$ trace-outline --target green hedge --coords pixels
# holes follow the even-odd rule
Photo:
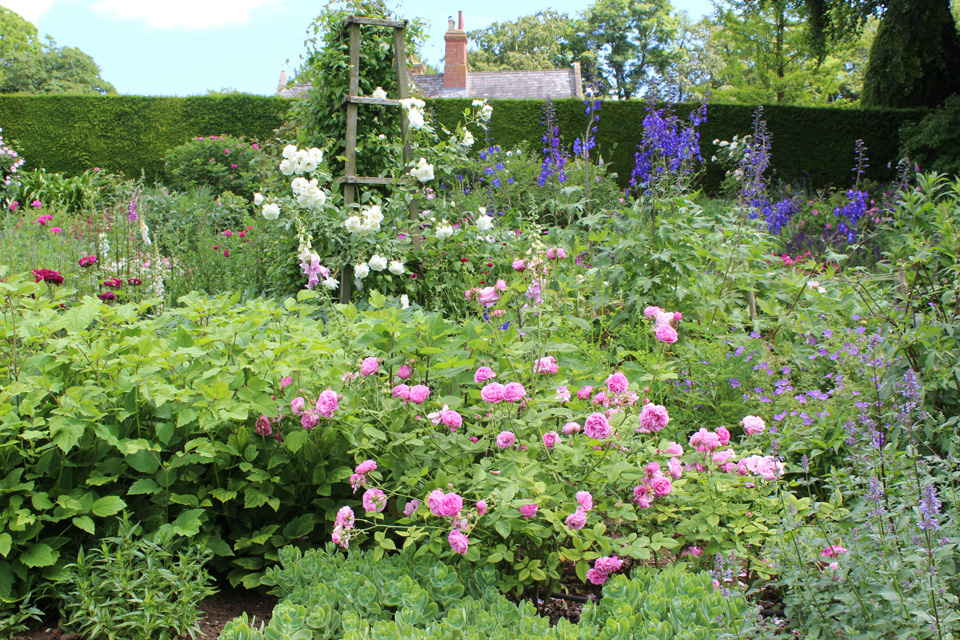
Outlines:
[[[774,106],[764,106],[764,117],[773,136],[772,161],[774,176],[790,182],[801,182],[817,188],[832,184],[841,187],[847,186],[852,176],[855,139],[863,139],[867,146],[870,163],[868,177],[879,180],[889,180],[894,177],[899,145],[898,132],[902,125],[919,121],[928,110],[867,110]],[[641,142],[645,102],[637,101],[607,101],[602,104],[597,134],[598,148],[609,168],[619,174],[621,185],[626,186],[633,167],[636,147]],[[531,141],[535,149],[542,146],[542,103],[538,101],[504,100],[495,102],[491,131],[496,144],[508,149],[524,140]],[[707,121],[701,128],[702,153],[707,160],[715,151],[713,139],[729,140],[736,134],[743,136],[751,131],[755,106],[719,104],[709,106]],[[583,134],[586,124],[583,102],[575,98],[555,101],[556,119],[563,141],[571,148],[574,139]],[[449,127],[457,122],[470,100],[446,99],[432,104],[439,121]],[[723,178],[723,171],[715,165],[708,168],[703,185],[710,192],[716,191]],[[694,105],[681,105],[677,112],[684,117]]]
[[[0,124],[6,137],[18,143],[26,160],[25,170],[41,168],[74,176],[95,166],[136,178],[143,170],[150,179],[160,176],[164,152],[197,136],[226,134],[264,140],[272,136],[273,130],[279,128],[290,101],[280,98],[246,95],[207,97],[78,96],[73,95],[33,96],[0,96]]]
[[[164,152],[194,137],[221,133],[265,140],[278,128],[291,101],[272,97],[241,95],[221,97],[56,96],[0,96],[0,122],[6,138],[18,141],[27,160],[26,169],[42,168],[74,175],[95,166],[136,177],[143,170],[149,178],[159,177]],[[776,176],[792,182],[802,181],[816,188],[832,184],[842,187],[848,185],[854,160],[854,141],[860,137],[867,144],[871,167],[868,176],[880,180],[891,179],[898,157],[898,129],[906,123],[919,121],[927,110],[865,110],[768,106],[764,114],[773,135],[773,166]],[[626,186],[637,146],[641,139],[645,105],[643,101],[604,102],[597,135],[600,153]],[[542,102],[526,100],[496,100],[491,130],[495,143],[508,148],[526,139],[539,148],[542,134]],[[750,132],[754,106],[711,105],[701,133],[705,158],[715,153],[711,140]],[[581,100],[569,99],[555,102],[558,126],[568,146],[584,129],[586,121]],[[449,127],[455,126],[471,100],[445,99],[430,102],[440,122]],[[706,173],[704,187],[713,192],[722,180],[722,170],[714,166]],[[685,115],[690,106],[679,108]]]

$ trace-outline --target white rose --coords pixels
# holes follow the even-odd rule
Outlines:
[[[408,121],[411,128],[416,129],[422,129],[425,125],[424,113],[418,109],[410,109],[407,113]]]
[[[256,193],[255,192],[253,201],[255,206],[259,206],[263,203],[264,199],[263,195],[260,193]]]
[[[401,308],[405,309],[409,307],[410,303],[409,304],[409,299],[407,294],[402,294],[400,298],[401,306]]]
[[[294,194],[300,195],[302,191],[310,185],[309,181],[305,178],[299,177],[292,180],[291,184],[291,188]]]
[[[419,109],[424,108],[426,104],[423,100],[416,98],[407,98],[399,101],[405,109],[409,110],[414,108]]]
[[[327,278],[322,281],[324,286],[330,290],[334,290],[338,288],[339,284],[336,278],[332,276],[328,276]]]
[[[392,260],[389,264],[389,270],[392,274],[396,275],[400,275],[405,272],[405,268],[403,262],[398,260]]]
[[[352,233],[358,233],[361,229],[363,224],[361,218],[358,216],[349,216],[344,223],[345,228]]]
[[[325,192],[313,185],[309,185],[300,195],[298,198],[298,203],[302,206],[317,208],[321,207],[325,203],[326,197]]]
[[[464,136],[462,141],[462,145],[466,147],[471,147],[475,142],[475,138],[469,130],[465,130]]]
[[[493,109],[492,105],[485,105],[480,109],[479,117],[485,121],[489,121],[491,118]]]
[[[278,218],[280,211],[280,207],[276,204],[271,203],[263,205],[262,210],[262,214],[265,219],[270,220],[275,220]]]
[[[368,264],[371,269],[378,272],[384,270],[387,266],[387,259],[377,254],[375,254],[369,259]]]
[[[387,93],[383,88],[378,86],[372,93],[372,97],[376,99],[387,99]]]
[[[409,172],[421,182],[428,182],[434,178],[434,167],[432,164],[428,164],[425,158],[421,157],[417,166]]]
[[[317,170],[318,162],[316,158],[312,156],[306,156],[299,161],[298,167],[298,171],[302,173],[309,173]]]
[[[297,147],[291,144],[284,147],[282,153],[282,157],[286,159],[290,159],[294,157],[297,153]]]
[[[382,221],[384,217],[382,213],[381,209],[379,205],[373,205],[368,209],[363,212],[364,217],[370,222],[378,224]]]
[[[354,266],[354,273],[357,278],[362,279],[366,277],[369,273],[370,269],[368,265],[364,263],[361,263]]]
[[[493,220],[491,216],[483,215],[478,218],[476,222],[476,226],[479,231],[487,231],[493,228]]]
[[[360,235],[365,236],[370,234],[380,229],[379,223],[372,223],[368,220],[361,225],[359,232]]]
[[[291,157],[280,162],[279,168],[282,173],[287,176],[294,174],[297,168],[297,161]]]
[[[482,107],[486,105],[486,100],[484,99],[476,99],[472,101],[472,106],[478,107]]]
[[[452,227],[447,225],[438,226],[435,232],[435,236],[440,240],[448,238],[452,236],[454,231]]]

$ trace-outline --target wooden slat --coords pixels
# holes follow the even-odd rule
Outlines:
[[[348,95],[343,97],[341,104],[341,106],[349,103],[388,106],[400,106],[401,104],[398,100],[371,98],[373,97],[355,96]]]
[[[335,183],[347,185],[365,184],[370,185],[387,185],[394,184],[394,180],[389,177],[374,177],[348,175],[335,179]]]
[[[354,16],[350,16],[344,19],[345,24],[369,25],[399,28],[405,28],[408,23],[407,20],[400,21]]]
[[[409,88],[406,65],[404,29],[394,29],[394,49],[399,99],[405,99],[409,97]],[[408,165],[412,164],[412,152],[409,137],[409,126],[406,111],[401,109],[401,138],[403,149],[403,161]],[[419,221],[419,210],[417,198],[415,196],[410,199],[408,206],[408,218],[413,226]],[[420,243],[419,234],[413,233],[413,245],[416,250],[420,250]]]

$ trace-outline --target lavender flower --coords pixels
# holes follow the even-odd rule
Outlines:
[[[940,512],[941,503],[937,496],[935,484],[931,483],[924,488],[921,494],[920,505],[919,509],[923,517],[918,524],[919,528],[924,531],[931,530],[939,530],[940,526],[937,520]]]

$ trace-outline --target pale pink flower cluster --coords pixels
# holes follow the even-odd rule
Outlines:
[[[570,530],[579,530],[583,528],[587,521],[587,513],[593,508],[593,499],[591,494],[587,491],[580,491],[576,493],[576,499],[578,504],[577,509],[566,518],[565,522]]]
[[[568,402],[571,398],[571,394],[569,390],[565,385],[557,386],[556,393],[556,400],[560,402]]]
[[[587,436],[596,440],[603,440],[609,438],[612,432],[612,428],[606,416],[601,413],[592,413],[585,422],[583,431]]]
[[[556,248],[548,248],[545,253],[546,259],[551,260],[560,260],[565,259],[567,255],[564,249],[558,247]]]
[[[442,423],[449,428],[452,433],[457,431],[463,422],[462,417],[458,412],[451,410],[447,404],[444,404],[441,410],[428,414],[428,418],[436,425]]]
[[[741,422],[747,435],[762,434],[764,431],[766,426],[764,420],[756,416],[750,415],[746,415]]]
[[[764,456],[754,455],[743,459],[737,463],[736,467],[738,475],[746,475],[749,473],[756,475],[766,481],[773,481],[779,478],[783,472],[783,464],[773,456]]]
[[[366,474],[377,469],[377,465],[375,461],[368,459],[357,466],[350,478],[350,483],[354,493],[366,482]]]
[[[465,291],[465,299],[475,301],[487,308],[494,306],[500,298],[500,292],[507,290],[506,282],[502,279],[498,279],[494,285],[481,288],[472,288]]]
[[[670,419],[667,410],[664,406],[651,403],[646,403],[642,409],[638,419],[639,425],[636,429],[636,433],[655,433],[660,431],[669,423]]]
[[[672,492],[672,480],[663,474],[657,461],[646,464],[644,482],[634,488],[634,502],[641,508],[649,508],[656,498],[663,498]],[[671,462],[677,465],[675,478],[682,474],[682,468],[676,458],[671,458],[668,464],[672,476],[675,470]]]
[[[511,382],[505,385],[494,382],[486,384],[481,391],[481,398],[483,401],[496,404],[502,402],[520,402],[526,395],[526,389],[521,383],[515,382]]]
[[[678,334],[675,328],[683,316],[680,312],[668,312],[656,306],[649,306],[644,309],[644,315],[650,320],[654,322],[654,330],[657,340],[666,344],[672,344],[676,342],[678,338]]]
[[[568,435],[581,432],[581,426],[577,423],[572,421],[567,423],[563,426],[562,431],[563,433]]]
[[[556,359],[552,356],[547,356],[537,360],[534,367],[534,372],[536,373],[553,374],[558,373],[559,367]]]
[[[608,579],[610,574],[621,569],[623,562],[616,556],[600,557],[595,560],[594,567],[587,571],[587,580],[596,585],[604,584]]]
[[[291,403],[291,410],[294,415],[300,416],[302,427],[307,430],[315,428],[319,423],[319,418],[322,417],[332,418],[334,413],[339,407],[339,395],[330,389],[328,389],[320,393],[314,409],[306,409],[306,400],[302,397],[295,398]]]
[[[386,506],[387,498],[383,491],[377,488],[368,488],[362,496],[362,504],[366,512],[382,512]]]
[[[466,553],[469,546],[469,540],[463,530],[469,525],[467,519],[461,515],[463,508],[463,498],[454,492],[446,493],[439,489],[435,489],[428,495],[427,504],[432,514],[438,517],[452,518],[452,529],[448,537],[448,542],[452,550],[461,555]],[[486,513],[486,503],[478,500],[477,506],[479,515]]]
[[[408,501],[405,506],[403,512],[406,517],[410,517],[418,510],[422,503],[420,500],[413,499],[415,500]]]
[[[821,557],[832,558],[836,558],[843,554],[849,553],[848,549],[847,549],[839,545],[829,545],[821,551]]]
[[[423,385],[415,385],[411,387],[405,384],[399,384],[392,388],[392,397],[400,399],[405,402],[410,402],[414,404],[423,404],[429,396],[430,392],[429,388]]]
[[[335,521],[335,525],[332,534],[332,542],[346,549],[349,547],[349,542],[354,525],[355,520],[354,513],[349,506],[343,506],[338,512]]]
[[[499,448],[504,449],[512,446],[516,443],[516,438],[515,434],[509,431],[502,431],[497,437],[496,441]]]
[[[725,445],[729,440],[729,434],[723,426],[715,432],[709,432],[706,428],[702,428],[691,437],[689,443],[694,448],[702,453],[710,453],[720,447]]]

